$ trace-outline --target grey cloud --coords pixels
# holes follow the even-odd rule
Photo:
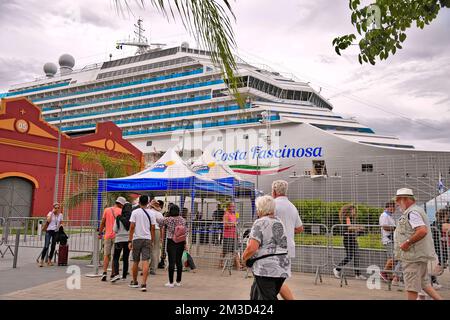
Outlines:
[[[4,92],[8,90],[9,86],[15,84],[20,83],[24,81],[28,81],[34,78],[36,74],[43,74],[42,68],[38,61],[31,61],[29,60],[25,61],[15,58],[0,57],[0,92]]]
[[[396,136],[406,140],[435,142],[436,143],[444,143],[448,144],[450,139],[450,119],[443,119],[439,120],[431,119],[421,119],[409,120],[397,117],[383,118],[374,118],[358,117],[358,120],[370,127],[373,128],[376,133]]]
[[[82,6],[80,10],[80,23],[86,23],[91,24],[95,26],[113,28],[118,26],[118,17],[115,17],[110,14],[108,16],[108,12],[112,13],[107,10],[97,8],[100,10],[94,10],[86,6]],[[106,9],[106,5],[105,8]]]

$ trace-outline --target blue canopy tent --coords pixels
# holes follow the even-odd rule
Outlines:
[[[202,156],[193,163],[192,170],[203,177],[211,179],[228,188],[233,189],[233,198],[250,198],[252,206],[252,220],[255,216],[255,203],[256,191],[254,183],[244,180],[231,169],[230,167],[223,163],[218,163],[216,159],[207,151],[205,151]]]
[[[191,170],[173,149],[169,149],[154,165],[138,173],[128,177],[111,179],[100,179],[98,182],[98,210],[97,215],[99,219],[101,218],[103,202],[103,194],[106,192],[135,192],[150,191],[156,195],[166,195],[169,191],[173,195],[181,196],[181,203],[180,207],[184,207],[184,200],[187,195],[192,199],[191,213],[194,209],[194,203],[193,198],[198,197],[223,196],[233,198],[234,193],[232,187],[204,177],[202,177]]]

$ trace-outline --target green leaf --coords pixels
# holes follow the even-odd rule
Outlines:
[[[338,45],[337,47],[336,45],[335,50],[338,55],[341,55]]]
[[[404,42],[405,41],[407,37],[405,33],[401,33],[399,37],[400,42]]]
[[[363,61],[362,63],[362,59],[361,54],[358,54],[358,60],[361,65],[362,65]]]

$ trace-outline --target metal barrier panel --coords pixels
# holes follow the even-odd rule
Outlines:
[[[293,272],[303,272],[314,273],[321,272],[328,265],[329,245],[329,232],[328,228],[325,224],[303,223],[304,231],[295,235],[295,242],[296,246],[295,251],[295,257],[291,260]]]
[[[15,239],[15,235],[20,229],[19,247],[38,248],[43,248],[45,241],[45,232],[42,231],[45,219],[41,217],[37,218],[14,217],[10,217],[6,219],[4,230],[5,243],[14,243]],[[67,242],[70,252],[82,252],[91,253],[93,250],[93,243],[92,234],[98,227],[98,220],[63,220],[62,224],[64,231],[69,237]]]
[[[393,242],[386,244],[382,244],[381,225],[370,225],[356,224],[352,225],[342,224],[337,224],[332,226],[330,236],[331,265],[336,269],[349,275],[363,279],[369,276],[368,272],[374,272],[388,273],[389,277],[393,276],[393,270],[396,266],[396,262],[393,258]]]
[[[243,250],[245,249],[246,242],[244,238],[242,227],[244,225],[236,224],[233,226],[229,225],[227,226],[221,221],[196,220],[192,222],[192,227],[189,231],[189,251],[199,268],[216,269],[223,269],[225,263],[229,263],[236,257],[241,260]],[[223,231],[228,227],[232,234],[234,229],[235,237],[225,237],[230,235]],[[234,263],[226,267],[236,268],[237,267]]]
[[[0,245],[4,243],[4,235],[5,223],[6,219],[4,217],[0,217]]]

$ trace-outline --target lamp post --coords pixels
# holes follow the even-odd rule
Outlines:
[[[57,158],[56,166],[56,170],[54,188],[54,203],[58,201],[59,178],[60,164],[61,143],[61,136],[62,116],[62,107],[60,104],[59,109],[60,109],[59,114],[59,118],[58,137]]]
[[[183,158],[184,154],[185,143],[185,139],[186,129],[187,125],[189,125],[189,121],[187,120],[183,120],[182,123],[183,129],[182,146],[181,154],[181,158]]]
[[[266,131],[265,140],[267,144],[268,148],[271,144],[271,126],[270,121],[271,119],[270,110],[265,111],[261,112],[262,119],[259,122],[266,125]],[[260,172],[259,165],[259,153],[257,156],[257,169],[256,184],[256,188],[259,193],[259,176]],[[257,142],[259,146],[259,132],[257,136]]]

